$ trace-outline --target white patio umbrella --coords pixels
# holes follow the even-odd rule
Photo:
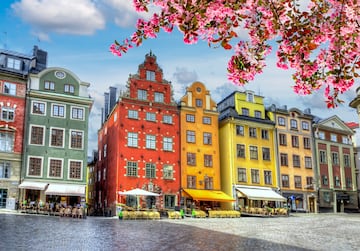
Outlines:
[[[136,203],[138,206],[138,202],[139,196],[160,196],[160,194],[155,193],[147,191],[142,189],[136,188],[137,189],[128,190],[130,191],[119,192],[120,195],[129,195],[136,196]]]

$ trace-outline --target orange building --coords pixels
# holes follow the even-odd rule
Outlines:
[[[96,199],[95,207],[99,211],[103,211],[114,215],[117,203],[124,203],[129,206],[164,209],[174,209],[179,203],[180,196],[179,192],[180,188],[179,118],[177,106],[173,99],[171,83],[163,79],[162,69],[158,66],[155,55],[150,52],[145,57],[145,61],[139,65],[137,74],[130,75],[126,91],[122,93],[113,108],[109,109],[107,117],[98,133],[98,141],[99,159],[97,164]],[[132,196],[122,196],[118,193],[136,188],[139,188],[160,194],[159,197],[151,196],[139,198]]]
[[[216,109],[217,105],[211,98],[210,93],[201,82],[194,82],[191,86],[186,89],[186,94],[180,99],[181,159],[181,185],[183,194],[182,206],[189,208],[195,206],[201,209],[221,207],[220,202],[233,201],[232,197],[227,195],[221,191],[219,139],[218,128],[218,118],[219,114]]]

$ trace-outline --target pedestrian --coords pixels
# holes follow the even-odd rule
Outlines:
[[[184,218],[184,209],[180,209],[180,215],[183,220]]]
[[[196,213],[195,209],[192,209],[192,218],[195,218],[196,217]]]
[[[118,214],[119,220],[122,220],[123,219],[123,215],[122,208],[120,205],[119,209],[119,213]]]

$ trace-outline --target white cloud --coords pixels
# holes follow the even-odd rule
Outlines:
[[[23,21],[31,25],[37,34],[43,39],[48,39],[45,34],[53,32],[63,34],[90,35],[94,34],[96,31],[105,27],[105,20],[103,15],[96,7],[93,1],[89,0],[63,0],[59,1],[51,0],[22,0],[11,5],[16,15],[20,17]]]

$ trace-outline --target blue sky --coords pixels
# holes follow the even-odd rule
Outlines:
[[[97,147],[97,131],[100,126],[101,109],[104,98],[103,94],[107,91],[109,86],[116,86],[120,90],[124,90],[129,75],[137,72],[138,67],[144,60],[145,54],[151,50],[157,57],[158,63],[163,70],[164,78],[173,84],[175,101],[185,94],[185,87],[196,81],[202,81],[210,91],[213,99],[218,102],[234,90],[252,90],[265,97],[266,105],[275,104],[279,106],[296,107],[302,110],[310,107],[312,113],[323,118],[337,114],[344,121],[358,121],[356,110],[348,106],[349,102],[356,96],[355,89],[360,85],[358,80],[350,91],[340,97],[346,102],[335,109],[327,110],[322,91],[306,97],[296,95],[292,89],[291,72],[277,69],[275,64],[276,60],[273,53],[267,60],[267,66],[262,75],[257,76],[253,82],[243,87],[235,86],[227,80],[226,66],[232,51],[225,51],[221,48],[209,48],[206,42],[201,41],[195,45],[184,45],[180,32],[166,33],[161,33],[157,39],[147,39],[142,46],[132,49],[121,58],[113,56],[109,51],[110,44],[116,39],[120,41],[132,34],[139,14],[134,11],[131,0],[20,0],[16,1],[2,0],[0,10],[0,48],[30,54],[34,45],[48,52],[48,67],[61,67],[71,70],[82,80],[90,83],[89,93],[94,99],[94,105],[91,114],[91,122],[89,126],[89,153]]]

